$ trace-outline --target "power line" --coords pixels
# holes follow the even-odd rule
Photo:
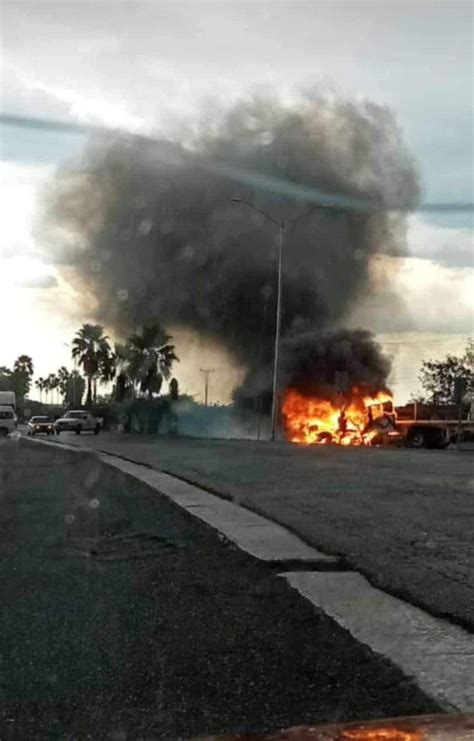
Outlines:
[[[331,193],[312,187],[306,186],[265,174],[237,167],[224,162],[205,161],[192,156],[194,164],[200,164],[204,170],[225,176],[235,181],[291,197],[298,200],[317,203],[328,208],[366,212],[375,211],[411,212],[420,211],[439,213],[474,212],[474,202],[435,202],[421,204],[413,208],[394,206],[379,203],[368,199],[351,197],[338,193]],[[114,128],[69,121],[39,118],[4,113],[0,113],[0,124],[33,130],[86,135],[92,133],[134,137],[138,140],[149,143],[160,143],[157,139],[145,134],[139,134]]]
[[[388,385],[391,386],[401,385],[410,384],[420,380],[416,377],[408,379],[401,379],[394,381],[388,381]]]
[[[470,337],[460,338],[459,339],[441,340],[431,340],[425,341],[421,340],[415,341],[406,341],[386,342],[382,340],[378,340],[381,345],[385,346],[418,346],[422,348],[427,346],[436,345],[455,344],[466,343]]]

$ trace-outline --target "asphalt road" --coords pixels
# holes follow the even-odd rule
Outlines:
[[[0,687],[0,739],[111,739],[170,738],[228,731],[255,731],[293,724],[392,716],[437,710],[392,664],[354,641],[343,629],[316,610],[268,568],[231,547],[150,490],[90,456],[9,440],[0,443]]]
[[[373,584],[438,616],[446,617],[472,630],[474,624],[474,451],[449,449],[442,451],[373,448],[305,447],[288,444],[221,440],[161,439],[114,433],[104,433],[98,436],[63,435],[61,441],[102,449],[180,476],[238,501],[289,527],[318,548],[330,554],[341,555],[352,568],[367,576]]]

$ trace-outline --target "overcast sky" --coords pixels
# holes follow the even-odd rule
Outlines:
[[[120,3],[109,0],[86,2],[15,2],[2,4],[2,112],[7,113],[94,123],[134,130],[170,133],[179,119],[194,120],[205,97],[224,104],[254,89],[271,85],[289,98],[297,88],[315,84],[343,95],[368,98],[393,108],[419,167],[424,201],[473,201],[473,115],[472,111],[473,9],[470,2],[309,2]],[[72,298],[51,267],[35,258],[34,228],[38,191],[60,163],[79,154],[85,141],[79,136],[38,133],[2,125],[2,205],[6,206],[2,221],[0,272],[10,280],[13,289],[0,297],[2,316],[15,304],[12,320],[3,330],[0,364],[10,363],[18,352],[31,351],[42,374],[67,360],[67,343],[78,322]],[[408,237],[410,255],[397,278],[397,289],[410,303],[411,326],[392,325],[395,339],[385,336],[386,341],[404,343],[403,331],[415,332],[426,343],[422,353],[433,355],[458,348],[472,328],[472,290],[473,284],[472,213],[454,216],[420,215],[411,216]],[[416,372],[406,368],[398,362],[398,383],[403,392]],[[51,358],[41,357],[40,346],[49,338]],[[414,342],[412,333],[406,340],[412,358]],[[405,346],[391,345],[399,355]]]

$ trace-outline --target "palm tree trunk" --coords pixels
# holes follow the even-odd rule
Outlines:
[[[92,402],[92,376],[88,375],[87,378],[87,391],[86,402],[86,406],[90,406]]]

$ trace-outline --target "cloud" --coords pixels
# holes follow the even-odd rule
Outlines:
[[[59,119],[63,120],[69,118],[69,105],[40,86],[36,87],[28,82],[27,78],[8,63],[2,70],[2,111],[10,112],[20,116],[41,116],[46,118]]]
[[[45,289],[54,288],[58,286],[58,282],[56,278],[52,275],[43,275],[23,281],[19,281],[19,285],[25,288],[34,288]]]
[[[419,374],[422,362],[428,360],[441,360],[448,354],[463,356],[467,343],[468,333],[461,334],[424,332],[410,332],[378,334],[377,338],[385,351],[392,359],[392,371],[389,381],[389,386],[395,394],[396,403],[400,404],[406,402],[410,396],[420,390]]]
[[[353,311],[350,320],[351,326],[363,326],[376,332],[400,332],[471,333],[474,323],[474,267],[451,267],[440,264],[432,260],[415,257],[396,258],[383,255],[373,261],[372,268],[376,286],[375,292],[365,298]]]
[[[0,202],[2,206],[1,240],[0,247],[0,272],[2,260],[13,259],[24,256],[37,256],[37,252],[33,232],[37,211],[37,201],[39,192],[55,170],[50,166],[36,166],[2,161],[0,165]]]
[[[409,253],[412,257],[431,261],[447,267],[456,267],[461,268],[474,266],[474,245],[472,228],[446,228],[427,223],[421,216],[414,215],[408,218],[408,230],[407,237]]]
[[[213,37],[213,45],[205,46],[196,34],[197,18],[191,20],[190,13],[178,7],[171,11],[140,3],[132,8],[120,3],[112,13],[110,3],[97,3],[92,12],[89,4],[78,3],[54,3],[54,14],[50,4],[7,3],[4,16],[3,52],[4,56],[3,91],[3,109],[10,113],[83,122],[136,131],[148,130],[157,125],[162,129],[172,124],[171,118],[194,113],[203,96],[233,97],[249,80],[236,80],[236,73],[243,65],[236,66],[225,42],[204,23],[202,30]],[[22,44],[17,41],[21,32]],[[214,57],[219,49],[219,59]]]
[[[448,332],[471,332],[473,327],[474,309],[473,301],[474,293],[474,267],[448,267],[425,259],[409,258],[404,260],[396,282],[398,294],[403,297],[407,312],[411,319],[412,326],[425,331]]]

